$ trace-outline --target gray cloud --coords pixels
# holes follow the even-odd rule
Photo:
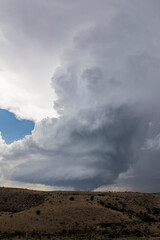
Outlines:
[[[95,0],[91,7],[91,1],[73,2],[55,1],[60,14],[64,13],[63,19],[69,15],[71,9],[80,9],[80,14],[86,6],[85,18],[75,12],[72,17],[78,21],[71,25],[73,29],[72,34],[73,43],[66,49],[61,57],[61,65],[54,73],[51,84],[57,96],[55,107],[61,116],[57,119],[47,118],[36,124],[35,128],[31,136],[7,146],[2,142],[1,165],[3,178],[29,183],[42,184],[88,190],[96,188],[102,185],[122,184],[130,185],[132,190],[151,191],[159,191],[159,178],[158,174],[160,167],[158,159],[159,155],[159,134],[160,124],[159,102],[160,50],[159,45],[160,35],[158,30],[160,21],[159,12],[159,2],[144,1],[140,3],[136,0],[128,1],[103,1],[98,4]],[[66,27],[63,21],[59,22],[57,28]],[[96,6],[98,10],[90,11],[88,6],[92,8]],[[48,0],[46,7],[52,5]],[[35,7],[42,5],[35,2]],[[103,14],[98,14],[101,9]],[[57,15],[54,19],[59,19]]]
[[[140,127],[138,116],[134,116],[133,120],[132,110],[125,106],[123,108],[106,110],[104,108],[88,112],[86,111],[76,116],[81,120],[77,125],[77,120],[73,118],[66,122],[62,121],[57,130],[57,134],[54,135],[56,143],[58,143],[59,133],[61,142],[55,146],[54,141],[47,151],[36,148],[36,150],[41,156],[41,160],[38,161],[39,167],[31,170],[30,167],[34,160],[32,159],[26,163],[20,165],[14,173],[15,180],[20,180],[29,182],[33,182],[38,179],[40,182],[49,185],[55,184],[57,186],[71,186],[77,189],[93,189],[96,185],[97,187],[101,184],[110,183],[117,177],[119,173],[127,170],[130,163],[134,161],[134,156],[135,146],[134,142]],[[83,121],[87,121],[87,124],[83,125]],[[61,133],[61,131],[63,131],[64,139]],[[98,120],[100,124],[96,125]],[[44,155],[45,161],[42,159]],[[127,157],[131,156],[129,160]],[[65,128],[67,128],[67,133],[65,129]],[[66,134],[67,136],[67,142],[66,139]]]

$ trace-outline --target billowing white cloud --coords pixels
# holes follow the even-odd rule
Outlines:
[[[50,80],[55,69],[59,64],[60,55],[66,47],[71,45],[74,34],[82,28],[92,24],[99,19],[103,18],[109,10],[102,8],[107,4],[102,0],[100,7],[97,1],[92,1],[92,5],[90,0],[78,2],[70,1],[64,2],[66,1],[34,0],[36,1],[28,0],[5,0],[7,1],[0,0],[0,81],[1,85],[0,88],[1,92],[0,97],[0,108],[7,109],[16,114],[17,117],[37,121],[41,120],[46,117],[56,117],[57,115],[53,108],[53,103],[56,98],[56,95],[50,85]]]
[[[69,187],[76,189],[94,189],[105,185],[122,190],[126,184],[128,189],[146,191],[159,191],[159,152],[149,148],[150,141],[160,132],[159,94],[160,76],[160,48],[159,44],[160,38],[159,30],[160,18],[160,8],[159,1],[154,1],[145,0],[140,2],[137,0],[87,1],[46,1],[46,5],[41,1],[35,1],[33,9],[36,8],[39,14],[37,19],[41,19],[40,25],[36,21],[36,26],[45,26],[42,31],[38,28],[36,33],[32,32],[38,46],[47,43],[46,48],[47,53],[54,56],[55,48],[55,60],[60,55],[60,65],[55,70],[51,81],[51,85],[57,97],[54,101],[55,108],[60,117],[52,118],[44,114],[46,118],[36,123],[35,128],[31,136],[26,136],[23,140],[7,145],[1,141],[1,174],[3,179],[31,184],[43,184],[48,186]],[[23,113],[24,101],[21,107],[20,104],[15,112],[19,116]],[[45,81],[39,80],[41,84],[35,80],[33,90],[35,94],[37,85],[42,86]],[[47,9],[49,26],[42,21]],[[24,29],[30,32],[34,27],[30,29],[28,24],[22,22]],[[34,110],[39,105],[31,104],[30,111]],[[39,55],[36,63],[41,69]],[[51,19],[55,19],[56,24],[51,24]],[[27,18],[30,23],[33,16],[31,11],[31,18]],[[50,35],[51,25],[54,30]],[[24,1],[20,8],[26,6]],[[54,7],[57,11],[52,15]],[[37,36],[43,37],[38,41]],[[55,46],[51,41],[55,39]],[[146,186],[146,179],[150,184]],[[53,37],[57,30],[56,38]],[[51,65],[52,60],[48,58]],[[43,36],[50,36],[48,39]],[[42,76],[41,71],[37,72]],[[31,55],[27,55],[29,60]],[[47,98],[46,103],[50,101]]]

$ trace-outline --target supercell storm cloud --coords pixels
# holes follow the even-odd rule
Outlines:
[[[1,180],[6,181],[15,181],[21,183],[37,184],[81,190],[91,190],[105,186],[118,186],[135,191],[160,191],[160,179],[159,175],[160,169],[160,93],[160,33],[159,29],[160,21],[160,6],[159,1],[144,0],[110,1],[89,1],[60,1],[63,6],[63,12],[62,21],[70,17],[68,12],[67,7],[73,4],[73,12],[80,10],[79,15],[73,14],[73,23],[69,20],[68,26],[71,38],[70,43],[62,42],[58,53],[59,57],[59,65],[54,71],[51,81],[51,86],[56,97],[54,101],[54,109],[58,112],[59,118],[49,116],[37,122],[31,135],[9,145],[1,140],[0,149]],[[58,12],[60,6],[54,1],[47,1],[49,6],[55,4]],[[56,27],[61,27],[62,23],[58,18]],[[83,8],[87,9],[87,13],[83,18]],[[37,6],[41,2],[36,1]],[[64,23],[64,33],[66,27]]]

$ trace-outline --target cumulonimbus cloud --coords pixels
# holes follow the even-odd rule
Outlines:
[[[80,30],[73,39],[73,46],[65,51],[61,60],[61,66],[56,70],[52,79],[52,86],[57,95],[55,107],[60,116],[58,119],[48,118],[36,124],[35,128],[31,136],[7,146],[2,142],[1,164],[4,178],[30,183],[69,187],[76,189],[93,189],[103,185],[111,184],[128,171],[132,172],[132,179],[131,184],[133,189],[138,188],[138,178],[142,186],[141,190],[148,191],[144,186],[146,178],[150,183],[150,188],[156,182],[150,170],[154,171],[154,163],[156,166],[155,174],[160,168],[160,164],[158,163],[159,149],[154,152],[149,147],[149,140],[159,134],[160,127],[159,101],[160,53],[159,44],[160,36],[157,30],[160,22],[157,0],[153,5],[150,1],[124,1],[120,3],[114,0],[114,13],[107,22],[95,21],[93,25]],[[153,15],[153,11],[156,17],[148,19],[148,14]],[[159,187],[157,175],[157,184],[155,190],[157,191]],[[110,0],[105,5],[110,7]]]

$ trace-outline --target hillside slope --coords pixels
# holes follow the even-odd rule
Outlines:
[[[104,193],[86,192],[44,192],[21,189],[0,188],[0,239],[68,239],[131,239],[160,239],[160,194],[124,193],[108,192]]]

